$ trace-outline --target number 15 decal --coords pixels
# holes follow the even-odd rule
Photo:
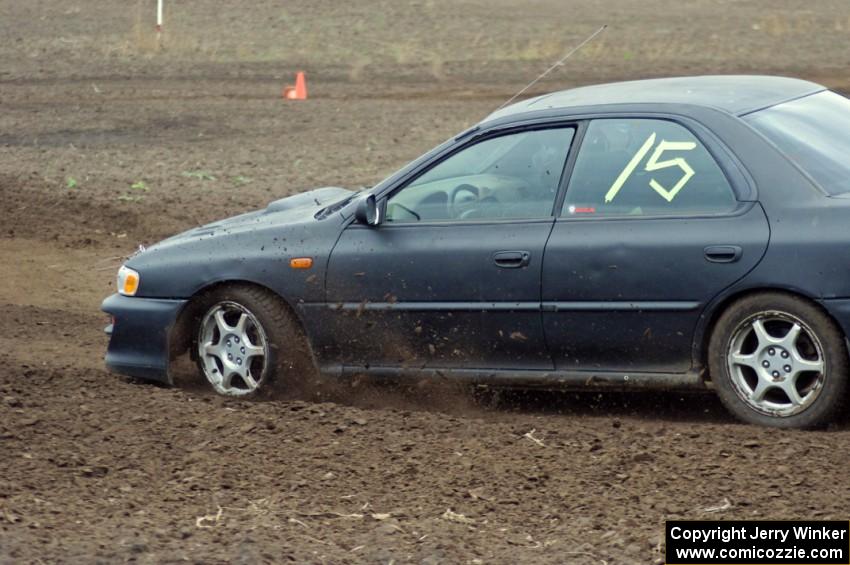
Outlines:
[[[671,189],[667,190],[654,179],[650,180],[649,185],[663,198],[670,203],[687,183],[695,173],[684,158],[678,157],[663,161],[659,160],[665,151],[690,151],[697,147],[695,142],[674,142],[662,140],[658,144],[643,169],[648,172],[674,167],[678,167],[682,170],[683,174],[679,180]],[[622,187],[652,147],[656,139],[656,133],[652,133],[628,163],[609,189],[605,196],[605,202],[609,203],[615,198]]]

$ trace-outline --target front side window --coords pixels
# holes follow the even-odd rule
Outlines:
[[[386,220],[395,223],[405,223],[425,221],[454,221],[489,219],[514,219],[547,217],[551,215],[567,155],[575,132],[571,127],[520,132],[487,139],[461,150],[427,171],[388,199]]]
[[[812,177],[815,182],[828,193],[833,195],[850,192],[850,100],[836,93],[827,91],[777,105],[748,115],[744,119],[770,140],[793,162]]]
[[[651,119],[599,119],[590,123],[579,152],[567,191],[562,216],[620,216],[697,215],[723,213],[733,210],[737,203],[734,193],[721,169],[709,152],[689,130],[674,122]]]

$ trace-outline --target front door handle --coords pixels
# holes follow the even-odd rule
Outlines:
[[[705,258],[710,262],[717,263],[730,263],[738,261],[741,257],[743,253],[741,246],[731,245],[717,245],[715,246],[709,246],[704,249]]]
[[[497,266],[503,268],[521,268],[529,265],[531,253],[527,251],[502,251],[494,253],[493,258],[494,261]]]

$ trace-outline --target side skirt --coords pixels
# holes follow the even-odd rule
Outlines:
[[[321,372],[327,376],[344,377],[364,376],[383,381],[396,381],[400,382],[421,379],[435,379],[472,384],[524,388],[540,388],[573,389],[600,388],[626,390],[659,389],[666,390],[708,390],[700,372],[674,373],[635,373],[599,371],[525,370],[461,369],[453,368],[449,369],[372,366],[368,367],[338,366],[323,367]]]

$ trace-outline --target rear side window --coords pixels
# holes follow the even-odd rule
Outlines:
[[[787,157],[810,176],[823,190],[832,195],[850,192],[850,100],[833,92],[822,92],[816,94],[768,108],[749,115],[743,118],[776,145]]]
[[[734,193],[724,174],[710,153],[692,133],[681,125],[665,120],[643,119],[599,119],[590,123],[576,161],[561,216],[640,216],[717,214],[731,211],[737,204]]]

